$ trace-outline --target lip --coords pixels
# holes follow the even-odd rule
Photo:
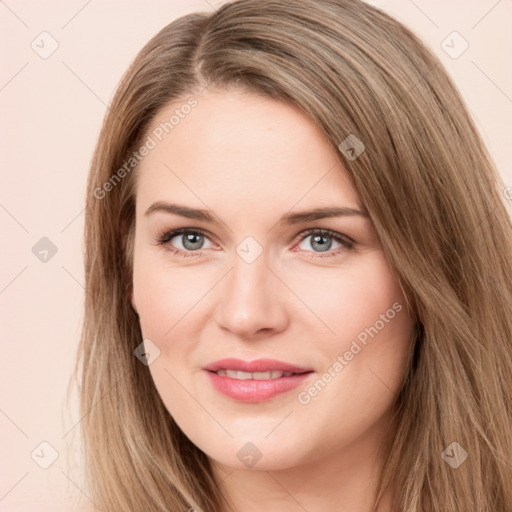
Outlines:
[[[252,361],[249,362],[234,358],[226,358],[211,363],[204,367],[205,370],[215,372],[221,369],[235,370],[249,372],[282,371],[301,373],[312,371],[313,369],[301,367],[277,360],[264,358]]]
[[[213,362],[203,368],[211,383],[216,390],[222,394],[241,402],[260,402],[268,400],[280,394],[293,389],[300,385],[313,374],[313,370],[272,359],[261,359],[249,362],[237,359],[229,358]],[[249,372],[281,371],[294,372],[295,375],[273,379],[255,380],[251,379],[241,380],[219,375],[215,372],[220,369],[235,370]]]

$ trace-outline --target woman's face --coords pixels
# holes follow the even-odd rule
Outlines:
[[[155,142],[139,166],[136,199],[136,224],[132,305],[138,313],[150,363],[148,368],[166,408],[189,439],[217,463],[237,468],[283,469],[337,454],[377,438],[390,416],[392,401],[402,382],[413,337],[413,323],[400,287],[393,277],[375,231],[338,158],[314,124],[296,108],[250,93],[209,91],[188,109],[177,103],[162,110],[147,133]],[[181,113],[170,126],[169,121],[178,108]]]

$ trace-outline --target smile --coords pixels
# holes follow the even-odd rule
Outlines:
[[[290,377],[293,375],[297,375],[293,372],[279,371],[251,372],[240,371],[234,370],[221,369],[215,372],[218,376],[225,376],[233,379],[242,380],[263,380],[276,379],[284,377]]]
[[[264,402],[280,395],[284,397],[286,393],[301,385],[315,373],[312,371],[307,371],[300,373],[295,373],[286,371],[249,372],[221,369],[217,371],[204,371],[208,378],[209,382],[213,389],[222,395],[238,402],[251,403]]]

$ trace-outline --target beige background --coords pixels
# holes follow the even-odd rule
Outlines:
[[[67,408],[63,401],[78,342],[84,293],[81,248],[87,170],[104,112],[121,75],[141,47],[164,25],[184,14],[198,10],[211,11],[219,2],[200,0],[135,1],[105,0],[31,1],[11,0],[0,2],[1,66],[0,72],[1,156],[0,222],[2,230],[2,263],[0,273],[0,298],[2,334],[0,418],[0,511],[67,511],[76,507],[69,504],[78,499],[88,502],[82,490],[79,448],[77,441],[79,419],[75,401]],[[512,34],[509,28],[512,11],[512,0],[401,1],[383,0],[370,2],[391,13],[421,36],[437,53],[457,83],[508,187],[512,185],[511,151],[512,73],[507,57],[512,51]],[[458,58],[452,58],[440,45],[455,30],[470,44]],[[46,262],[40,261],[32,249],[44,236],[51,240],[58,252],[48,253]],[[452,55],[462,48],[463,41],[452,35],[445,41]],[[40,442],[48,442],[59,456],[46,470],[39,465],[51,463],[52,449]],[[58,49],[45,60],[39,54],[50,51],[57,41]]]

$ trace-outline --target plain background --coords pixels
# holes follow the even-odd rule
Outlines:
[[[0,512],[57,512],[75,509],[74,499],[89,500],[84,494],[78,441],[79,421],[75,397],[67,407],[64,401],[77,347],[82,318],[83,290],[82,238],[88,166],[106,108],[120,78],[135,55],[156,32],[177,17],[196,11],[211,11],[222,2],[199,0],[109,1],[105,0],[31,1],[9,0],[0,3],[1,65],[0,71],[1,157],[0,221],[2,237],[2,263],[0,271],[0,298],[2,337],[0,364]],[[402,1],[382,0],[370,2],[390,13],[419,35],[439,56],[459,88],[507,186],[512,186],[511,153],[512,73],[507,57],[512,51],[511,0]],[[50,445],[59,457],[46,469],[41,468],[55,456]],[[51,50],[58,43],[56,51],[45,59],[40,54]],[[512,205],[512,187],[509,200],[502,194],[509,209]],[[454,59],[466,43],[470,46]]]

